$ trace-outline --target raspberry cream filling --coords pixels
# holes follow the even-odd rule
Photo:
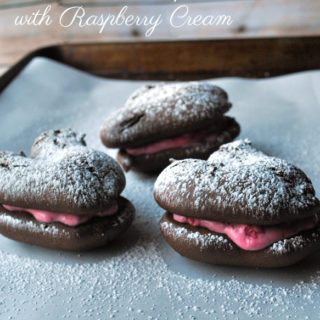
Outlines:
[[[112,215],[118,211],[118,204],[116,203],[109,208],[105,211],[99,212],[93,215],[84,215],[80,216],[69,214],[53,212],[46,211],[26,208],[19,207],[7,205],[2,205],[6,210],[11,211],[23,211],[32,214],[35,219],[41,222],[49,223],[52,222],[60,222],[66,225],[71,226],[77,226],[81,224],[86,222],[96,216],[99,217],[103,217]]]
[[[198,142],[215,142],[217,137],[217,133],[209,132],[213,130],[207,130],[196,133],[187,133],[175,138],[165,139],[142,147],[131,149],[126,149],[126,153],[133,155],[150,154],[158,152],[164,150],[176,148],[189,145]]]
[[[261,227],[242,224],[228,224],[220,222],[187,217],[175,214],[173,214],[173,219],[181,223],[186,223],[193,226],[199,226],[215,232],[225,234],[238,246],[242,249],[250,251],[254,251],[263,249],[275,242],[292,236],[302,231],[314,228],[318,222],[317,215],[287,224],[283,224],[275,226],[267,226]]]

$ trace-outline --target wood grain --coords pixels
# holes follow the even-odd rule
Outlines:
[[[129,5],[130,13],[141,16],[149,16],[161,13],[165,21],[158,28],[150,38],[145,37],[146,28],[140,27],[107,27],[102,33],[98,33],[98,27],[79,28],[75,25],[69,28],[62,28],[59,24],[59,18],[62,12],[66,9],[66,5],[53,4],[50,13],[54,22],[49,26],[14,26],[14,20],[17,15],[31,14],[35,10],[43,10],[48,4],[0,10],[0,71],[14,63],[27,53],[37,48],[54,44],[85,42],[96,42],[150,40],[209,39],[234,38],[267,37],[310,35],[320,35],[320,0],[293,0],[289,1],[283,0],[270,1],[266,0],[246,1],[232,1],[193,3],[188,4],[190,12],[194,16],[199,14],[204,16],[210,14],[229,14],[235,22],[230,26],[198,27],[191,26],[180,29],[169,27],[169,15],[178,4],[152,5]],[[119,6],[95,6],[86,8],[86,15],[114,13],[119,13]],[[2,0],[0,4],[7,2]]]

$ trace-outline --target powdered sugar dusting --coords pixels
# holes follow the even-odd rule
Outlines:
[[[183,238],[184,242],[187,238],[191,246],[197,246],[201,251],[205,249],[209,249],[213,247],[224,250],[228,251],[234,249],[235,247],[234,243],[226,236],[221,235],[213,233],[209,231],[205,233],[201,233],[198,231],[193,231],[189,228],[182,226],[178,226],[174,223],[167,221],[161,221],[161,228],[166,235],[169,235],[176,239]],[[296,251],[304,249],[309,245],[320,241],[320,225],[313,230],[311,236],[306,236],[299,234],[286,239],[280,240],[273,243],[273,244],[266,248],[267,251],[273,254],[279,255],[292,254]]]
[[[208,161],[192,159],[188,159],[174,162],[161,173],[155,184],[155,196],[169,207],[186,207],[190,211],[199,213],[213,211],[236,216],[238,214],[244,215],[257,221],[265,220],[278,222],[284,213],[292,218],[306,215],[304,211],[319,205],[311,182],[301,170],[281,159],[268,156],[253,148],[248,140],[240,140],[222,146],[209,157]]]
[[[175,237],[186,237],[191,245],[199,246],[200,250],[214,246],[220,249],[229,250],[233,249],[233,245],[232,245],[231,241],[221,235],[216,235],[212,233],[208,233],[202,234],[197,231],[192,231],[182,226],[180,227],[175,226],[174,224],[170,222],[165,221],[161,223],[161,227],[165,230],[166,234],[170,234]]]
[[[18,232],[21,227],[30,231],[31,233],[36,234],[40,231],[42,233],[48,233],[52,235],[59,235],[67,236],[67,232],[66,234],[63,229],[58,229],[55,225],[48,223],[50,224],[40,223],[36,223],[36,221],[32,219],[23,222],[23,224],[22,225],[21,220],[18,216],[17,218],[7,214],[0,214],[0,223],[3,225],[8,225],[8,226],[16,228],[17,232]]]
[[[308,238],[302,235],[297,235],[288,239],[284,239],[274,243],[270,248],[269,250],[273,253],[278,254],[284,254],[295,251],[300,250],[306,247],[307,244],[312,242],[315,243],[320,241],[320,227],[319,227],[312,233],[311,238],[309,236]]]
[[[109,117],[104,124],[105,133],[108,137],[108,141],[117,141],[118,144],[129,142],[135,142],[132,138],[139,138],[140,135],[147,136],[148,132],[156,136],[159,134],[163,137],[168,136],[168,127],[171,131],[177,128],[182,132],[188,130],[193,123],[200,123],[204,121],[212,120],[226,112],[231,107],[226,92],[222,89],[209,83],[193,82],[185,83],[161,84],[143,86],[134,92],[129,98],[124,107]]]
[[[81,149],[86,147],[85,134],[81,134],[70,129],[64,130],[53,130],[46,132],[40,134],[35,140],[32,146],[31,151],[30,157],[40,159],[54,159],[56,162],[59,157],[65,155],[60,151],[64,150],[68,150],[71,148]]]
[[[9,152],[0,152],[0,201],[5,204],[59,212],[76,213],[86,211],[94,213],[109,207],[119,195],[125,184],[125,177],[117,162],[104,153],[87,148],[83,143],[79,143],[71,131],[51,131],[37,140],[32,150],[31,158]]]
[[[230,106],[227,100],[227,96],[224,90],[218,87],[208,83],[198,82],[181,82],[183,83],[147,85],[143,86],[134,92],[128,99],[125,106],[128,110],[142,111],[142,110],[154,117],[159,111],[166,112],[162,115],[169,115],[173,113],[175,117],[178,121],[183,118],[195,117],[199,118],[199,113],[204,113],[203,117],[208,117],[212,111],[211,109],[217,109],[215,110],[224,114]]]
[[[134,203],[137,213],[136,219],[119,245],[88,253],[72,254],[43,249],[8,240],[0,236],[0,319],[82,319],[102,320],[109,319],[173,319],[182,320],[201,319],[207,320],[217,319],[243,320],[252,319],[308,320],[320,318],[320,255],[309,258],[298,265],[283,269],[271,270],[206,265],[180,257],[165,242],[159,231],[158,221],[164,212],[154,202],[152,195],[154,178],[130,172],[127,176],[128,184],[123,194]],[[20,78],[20,87],[14,84],[1,94],[1,98],[8,97],[10,89],[12,100],[2,100],[1,109],[6,117],[2,125],[3,138],[18,130],[9,124],[16,123],[16,115],[30,110],[29,106],[37,106],[30,114],[44,114],[51,120],[47,122],[41,117],[32,117],[32,122],[20,121],[21,130],[10,139],[1,139],[2,145],[18,147],[15,141],[30,141],[22,133],[29,132],[32,137],[37,129],[55,127],[60,123],[87,132],[91,147],[103,149],[97,137],[101,121],[112,107],[119,106],[124,101],[124,97],[135,89],[140,83],[94,78],[89,79],[95,91],[83,83],[89,76],[43,58],[36,58],[28,68],[28,74]],[[293,75],[271,80],[252,80],[232,79],[218,80],[220,84],[228,89],[237,107],[233,112],[243,125],[244,136],[249,136],[269,152],[294,161],[308,171],[319,191],[319,159],[318,155],[319,115],[312,88],[316,91],[320,72],[314,71],[304,74]],[[24,96],[19,90],[27,86],[33,94]],[[63,115],[59,118],[54,118],[55,112]],[[288,100],[288,88],[295,88],[291,92]],[[49,97],[41,100],[43,92]]]
[[[161,236],[153,220],[160,217],[161,209],[154,212],[155,216],[151,217],[147,208],[152,205],[150,200],[142,202],[137,199],[137,209],[141,213],[134,224],[136,228],[144,231],[135,243],[131,246],[132,238],[125,242],[120,254],[103,250],[99,252],[98,259],[93,258],[97,253],[73,255],[51,253],[52,259],[34,257],[30,249],[31,257],[20,253],[14,254],[0,251],[0,271],[2,278],[0,289],[0,317],[6,318],[10,315],[15,319],[20,319],[29,312],[35,312],[47,318],[72,319],[121,319],[125,318],[148,319],[267,319],[285,319],[289,310],[297,315],[289,319],[303,319],[307,315],[312,319],[320,314],[317,301],[320,297],[320,281],[318,272],[306,280],[302,279],[291,285],[271,282],[270,278],[280,277],[285,280],[298,272],[293,269],[268,271],[268,273],[253,269],[222,267],[216,266],[208,268],[208,278],[200,276],[205,265],[195,264],[187,259],[181,258],[183,263],[178,264],[195,270],[196,277],[185,276],[183,270],[179,272],[172,269],[162,257]],[[145,182],[130,184],[131,192],[144,192],[151,196],[152,188],[146,188]],[[255,277],[261,280],[256,284],[251,279]],[[248,279],[240,276],[238,274],[248,274]],[[51,251],[46,250],[47,257]],[[24,245],[24,250],[28,250],[28,247]],[[135,237],[134,233],[128,237]],[[33,251],[40,250],[36,247]],[[171,263],[176,263],[176,259]]]

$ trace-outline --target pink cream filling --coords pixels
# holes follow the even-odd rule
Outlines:
[[[197,142],[202,141],[211,142],[215,142],[217,137],[217,133],[211,133],[210,130],[206,130],[196,133],[187,133],[175,138],[165,139],[145,146],[137,148],[131,149],[126,149],[127,153],[132,155],[149,154],[155,153],[163,150],[175,148],[188,145]]]
[[[274,226],[270,226],[261,227],[242,224],[228,224],[220,222],[187,217],[173,214],[173,219],[181,223],[187,223],[193,226],[200,226],[215,232],[225,234],[238,246],[242,249],[250,251],[260,250],[278,241],[292,236],[304,230],[312,229],[317,223],[317,216],[309,217],[305,219],[293,222],[289,224],[285,224]]]
[[[89,220],[95,216],[102,217],[112,215],[117,212],[118,208],[118,204],[116,203],[109,208],[105,211],[99,212],[93,215],[84,215],[80,216],[69,214],[53,212],[46,211],[26,208],[19,207],[7,205],[2,205],[6,210],[11,211],[24,211],[32,214],[35,219],[41,222],[49,223],[52,222],[60,222],[66,225],[71,226],[76,226],[81,224]]]

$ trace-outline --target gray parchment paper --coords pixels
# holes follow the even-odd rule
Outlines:
[[[0,319],[197,319],[320,319],[320,255],[314,255],[296,266],[277,270],[268,270],[206,265],[183,258],[174,252],[161,237],[158,226],[162,211],[154,202],[152,192],[155,177],[131,172],[127,174],[127,186],[124,193],[136,206],[137,217],[132,227],[123,238],[107,248],[84,253],[70,253],[51,250],[18,243],[0,236]],[[43,131],[48,129],[70,127],[87,134],[88,145],[106,151],[99,140],[99,130],[105,117],[114,109],[123,105],[128,95],[143,83],[97,78],[43,58],[35,58],[0,96],[0,150],[24,151],[28,153],[34,138]],[[313,71],[264,80],[246,80],[234,78],[210,80],[226,89],[234,106],[229,114],[236,117],[242,128],[241,137],[249,137],[256,146],[269,154],[287,159],[303,169],[313,181],[318,197],[320,190],[320,71]]]

